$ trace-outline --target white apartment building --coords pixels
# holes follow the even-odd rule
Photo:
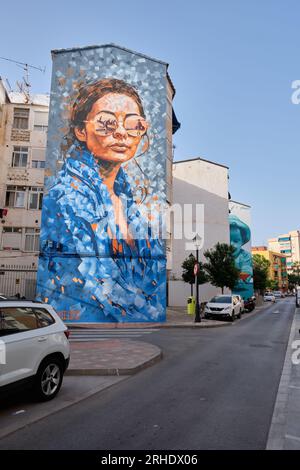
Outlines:
[[[7,209],[7,214],[0,217],[0,268],[15,265],[23,265],[36,267],[38,262],[39,238],[43,192],[49,101],[49,95],[36,95],[28,96],[24,93],[11,92],[6,89],[4,83],[0,78],[0,209]]]
[[[273,251],[287,255],[287,271],[290,272],[294,263],[300,262],[300,230],[295,230],[289,232],[285,234],[279,235],[276,237],[268,240],[268,246],[269,250]]]
[[[228,193],[228,167],[200,158],[173,162],[173,200],[174,208],[172,229],[172,266],[168,283],[168,300],[169,306],[185,306],[191,291],[190,285],[182,281],[182,263],[191,253],[196,257],[195,247],[190,238],[190,229],[196,230],[196,217],[198,225],[197,233],[201,240],[201,246],[199,252],[199,260],[204,261],[203,252],[213,247],[218,242],[230,244]],[[204,302],[217,293],[222,291],[208,283],[199,286],[200,301]],[[192,211],[187,207],[192,205]],[[198,211],[195,204],[199,204]],[[182,230],[182,238],[179,237]]]

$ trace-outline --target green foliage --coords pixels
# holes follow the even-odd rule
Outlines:
[[[183,271],[182,275],[182,279],[186,282],[190,284],[195,284],[194,266],[196,262],[196,258],[191,254],[188,258],[186,258],[182,264]],[[199,285],[208,282],[207,276],[206,275],[203,269],[203,263],[199,262],[199,268],[200,268],[197,276],[198,278],[198,283]]]
[[[262,293],[264,292],[268,285],[268,271],[270,266],[270,262],[265,258],[260,255],[256,254],[252,256],[253,262],[253,275],[254,289],[259,291]]]
[[[266,287],[269,289],[273,291],[273,290],[277,290],[279,289],[279,285],[278,281],[267,279]]]
[[[290,291],[298,285],[300,285],[300,275],[294,274],[293,272],[290,274],[288,274],[288,284]]]
[[[209,280],[211,284],[222,289],[222,294],[224,291],[224,286],[232,290],[239,278],[240,270],[235,266],[234,249],[232,246],[225,243],[217,243],[213,249],[208,250],[203,253],[207,261],[203,266],[207,274]]]

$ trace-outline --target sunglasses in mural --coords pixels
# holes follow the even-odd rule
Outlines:
[[[127,134],[133,137],[141,137],[145,135],[149,126],[146,120],[142,116],[136,115],[126,115],[124,120],[119,120],[115,114],[107,111],[103,111],[93,119],[89,121],[87,120],[83,122],[90,122],[95,126],[95,131],[101,135],[105,136],[113,134],[120,128],[125,130]]]

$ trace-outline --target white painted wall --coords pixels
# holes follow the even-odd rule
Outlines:
[[[174,232],[179,233],[179,228],[184,229],[187,224],[195,224],[195,203],[204,204],[203,222],[202,233],[200,234],[203,239],[203,246],[200,252],[200,259],[204,261],[203,252],[207,249],[211,248],[218,242],[222,242],[229,243],[228,200],[228,168],[203,159],[197,159],[173,164],[173,204],[176,204],[183,209],[183,220],[181,220],[179,210],[174,212],[174,223],[172,246],[172,255],[173,263],[169,285],[169,306],[179,306],[186,305],[186,297],[190,295],[190,286],[181,281],[182,272],[181,263],[187,258],[190,253],[196,254],[194,250],[185,245],[191,243],[184,232],[181,239],[174,238]],[[201,291],[201,301],[206,301],[212,296],[220,292],[220,290],[208,284],[200,287]],[[194,213],[190,215],[184,209],[184,204],[194,204]]]

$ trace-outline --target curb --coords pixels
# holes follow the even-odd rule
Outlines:
[[[163,357],[163,353],[160,349],[158,352],[147,360],[141,363],[136,366],[129,368],[92,368],[90,369],[86,368],[82,369],[78,368],[74,369],[68,368],[64,375],[73,376],[123,376],[134,375],[142,370],[152,366],[161,361]]]
[[[87,324],[77,325],[70,323],[66,323],[67,327],[73,329],[81,329],[83,330],[92,328],[96,330],[115,329],[129,328],[144,329],[154,329],[183,328],[215,328],[225,326],[230,326],[233,324],[229,322],[220,322],[213,324],[206,325],[202,323],[179,323],[167,324],[163,323],[147,324],[148,325],[142,324],[137,324],[125,323],[114,325],[109,324],[104,326],[103,324]]]
[[[296,325],[297,321],[297,310],[295,307],[294,317],[292,323],[283,366],[282,372],[278,389],[273,413],[270,427],[266,446],[266,450],[283,450],[285,441],[285,431],[287,423],[287,410],[289,394],[289,385],[292,367],[292,362],[291,358],[292,352],[291,346],[295,336]]]

